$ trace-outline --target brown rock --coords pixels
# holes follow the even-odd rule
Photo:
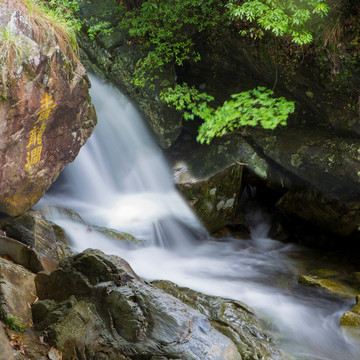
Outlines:
[[[63,167],[74,160],[79,150],[91,134],[96,123],[96,115],[88,93],[89,81],[84,67],[76,60],[62,51],[51,28],[40,27],[38,31],[46,38],[41,41],[34,37],[34,30],[27,20],[27,9],[16,9],[21,2],[9,1],[14,7],[4,4],[0,5],[0,29],[11,33],[12,42],[4,42],[0,52],[2,65],[0,79],[0,212],[13,216],[21,214],[36,203],[58,176]]]

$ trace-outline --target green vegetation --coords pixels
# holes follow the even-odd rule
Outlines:
[[[144,86],[153,81],[153,74],[169,64],[180,66],[186,61],[190,63],[200,61],[200,55],[195,45],[212,37],[218,37],[226,31],[231,31],[231,20],[235,22],[242,20],[255,24],[250,28],[240,29],[240,34],[261,38],[267,30],[277,36],[290,36],[294,43],[301,45],[312,42],[312,34],[305,28],[313,15],[323,16],[327,14],[328,7],[324,0],[305,0],[301,2],[274,0],[250,0],[242,2],[211,0],[203,1],[144,1],[140,7],[127,12],[125,17],[121,22],[122,27],[129,29],[129,34],[148,51],[144,57],[138,61],[134,74],[133,83],[138,86]],[[267,129],[273,129],[279,125],[285,125],[289,114],[294,112],[294,103],[282,98],[275,98],[273,91],[263,87],[232,95],[230,100],[215,109],[207,104],[215,99],[205,93],[201,93],[184,83],[167,90],[161,94],[161,99],[179,110],[185,110],[184,119],[193,119],[197,117],[204,121],[199,130],[198,141],[209,144],[215,136],[220,136],[244,126],[261,126]]]
[[[17,37],[15,33],[13,33],[11,29],[7,28],[0,30],[0,62],[6,62],[8,66],[9,65],[15,61],[19,61],[21,57],[21,47],[19,47],[16,43],[16,41]]]
[[[25,330],[25,328],[17,324],[16,323],[14,318],[10,317],[8,318],[6,318],[4,322],[7,327],[12,330],[19,332],[24,332]]]
[[[29,21],[33,28],[36,41],[41,44],[48,44],[50,36],[55,36],[57,41],[63,52],[69,55],[73,60],[77,60],[76,54],[77,50],[76,32],[81,28],[80,22],[74,18],[74,13],[70,8],[63,6],[59,7],[55,1],[51,0],[47,2],[39,0],[8,0],[9,5],[20,11],[21,15]],[[5,29],[0,35],[2,48],[7,48],[7,55],[15,54],[18,61],[21,59],[21,51],[19,47],[16,43],[16,35],[12,33],[10,29]],[[75,6],[74,11],[77,9]]]
[[[286,121],[289,114],[295,111],[294,102],[288,101],[284,97],[276,98],[273,97],[274,92],[263,87],[231,95],[232,100],[225,101],[223,105],[215,109],[209,106],[207,102],[215,100],[214,98],[205,93],[200,93],[194,88],[189,88],[187,84],[178,85],[173,89],[170,88],[165,92],[161,94],[161,98],[168,103],[173,105],[176,109],[181,110],[185,109],[184,119],[192,119],[196,116],[204,120],[203,124],[199,127],[199,133],[197,139],[200,143],[205,143],[209,144],[214,137],[218,137],[244,126],[255,126],[259,124],[266,129],[273,129],[280,125],[287,125]]]
[[[196,62],[200,60],[200,54],[196,51],[194,37],[197,36],[197,42],[201,41],[201,37],[206,37],[210,33],[218,30],[228,22],[223,15],[224,9],[223,2],[219,0],[165,0],[161,1],[144,1],[141,6],[125,13],[125,17],[120,21],[120,27],[129,29],[129,34],[140,43],[147,52],[143,59],[139,60],[134,71],[134,84],[138,86],[144,86],[148,83],[153,81],[152,74],[169,64],[183,65],[185,61]]]
[[[312,34],[306,27],[314,15],[321,17],[327,15],[329,8],[325,0],[303,0],[299,1],[267,0],[247,0],[240,4],[236,1],[231,1],[226,5],[230,10],[231,15],[234,19],[238,19],[246,20],[252,23],[256,23],[255,27],[252,27],[248,30],[242,30],[241,34],[261,38],[264,34],[263,30],[270,31],[277,36],[282,36],[289,35],[295,44],[302,45],[312,42],[313,38]]]
[[[199,47],[202,43],[221,40],[224,35],[237,32],[242,36],[246,35],[253,39],[261,39],[266,33],[286,39],[299,46],[310,43],[314,38],[310,31],[312,20],[324,17],[329,10],[326,0],[246,0],[242,1],[228,0],[152,0],[131,2],[125,0],[113,6],[112,18],[117,17],[117,27],[127,30],[131,39],[130,44],[137,44],[141,48],[143,55],[134,68],[132,83],[140,87],[148,86],[154,88],[154,78],[156,74],[171,66],[181,67],[186,63],[191,65],[201,60]],[[232,95],[230,99],[215,109],[208,104],[215,99],[208,94],[199,92],[186,84],[181,85],[177,84],[173,89],[168,89],[161,94],[161,98],[170,105],[179,110],[184,110],[184,119],[200,118],[205,122],[200,126],[198,140],[202,143],[209,143],[213,137],[220,136],[244,126],[255,126],[260,125],[267,129],[273,129],[279,125],[286,125],[287,116],[294,111],[294,104],[281,97],[276,98],[273,91],[260,86],[256,89]],[[99,33],[110,33],[114,24],[104,20],[104,14],[98,17],[84,20],[83,24],[92,40]],[[51,0],[47,2],[52,7],[67,9],[71,17],[75,18],[81,0]],[[67,12],[61,11],[62,16]]]

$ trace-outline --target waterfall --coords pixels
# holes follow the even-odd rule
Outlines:
[[[304,257],[304,249],[270,239],[267,233],[269,226],[266,219],[257,213],[253,218],[251,238],[242,240],[229,238],[218,240],[197,241],[209,237],[186,203],[177,192],[173,184],[171,172],[134,106],[119,91],[91,76],[92,87],[91,94],[99,119],[99,123],[92,137],[82,149],[75,162],[67,167],[57,182],[37,206],[52,220],[64,228],[73,248],[79,252],[90,246],[125,258],[139,275],[147,279],[164,279],[213,295],[241,300],[253,307],[264,321],[269,324],[269,330],[280,348],[290,355],[288,359],[305,360],[325,359],[330,360],[360,360],[360,346],[344,333],[339,326],[340,315],[352,305],[345,301],[331,299],[299,286],[297,280],[303,264],[296,259]],[[145,241],[146,245],[130,246],[117,240],[112,240],[95,231],[89,231],[88,223],[128,232]],[[63,211],[55,211],[60,207],[76,210],[87,224]]]
[[[94,133],[73,164],[68,166],[52,190],[47,194],[44,202],[58,205],[79,212],[86,222],[128,232],[142,239],[146,239],[148,243],[166,247],[183,247],[192,243],[199,238],[206,238],[207,234],[187,204],[175,189],[170,169],[151,136],[136,108],[126,97],[113,87],[104,85],[98,78],[91,77],[92,88],[90,92],[98,115],[99,121]]]

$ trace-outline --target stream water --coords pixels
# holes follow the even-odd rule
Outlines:
[[[129,100],[115,89],[92,77],[91,95],[97,111],[99,123],[94,134],[81,151],[76,161],[65,169],[59,179],[38,205],[50,219],[65,228],[73,249],[80,251],[90,247],[99,249],[109,254],[116,254],[126,259],[139,275],[147,279],[166,279],[208,294],[241,300],[253,308],[264,322],[278,347],[293,359],[360,360],[360,345],[339,327],[341,314],[352,307],[354,301],[334,299],[298,284],[298,277],[304,270],[304,260],[309,252],[297,246],[281,243],[268,237],[269,224],[264,214],[257,210],[252,215],[254,225],[249,239],[243,240],[231,238],[211,239],[174,187],[171,172],[136,109]],[[130,233],[145,242],[135,245],[106,237],[95,231],[89,231],[88,226],[70,216],[59,208],[73,209],[88,223]]]

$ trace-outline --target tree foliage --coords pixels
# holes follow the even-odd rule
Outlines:
[[[262,37],[263,30],[270,31],[277,36],[289,35],[295,44],[302,45],[312,42],[313,38],[312,34],[306,27],[314,15],[321,17],[327,15],[329,8],[325,0],[268,0],[247,0],[241,3],[230,0],[227,5],[233,18],[245,19],[250,22],[257,24],[248,31],[244,30],[240,34]]]
[[[133,6],[129,6],[128,1],[122,1],[122,13],[119,6],[114,6],[114,14],[125,14],[119,17],[118,26],[127,30],[132,39],[130,43],[135,43],[142,48],[144,55],[136,64],[132,81],[135,86],[153,86],[154,75],[169,65],[183,66],[185,62],[194,63],[201,60],[197,46],[210,38],[235,29],[231,24],[242,22],[247,26],[241,26],[240,34],[260,39],[267,31],[278,37],[286,36],[299,46],[309,43],[314,39],[309,29],[309,25],[314,17],[320,18],[326,15],[329,9],[326,0],[148,0],[134,2]],[[282,98],[275,98],[273,91],[263,87],[232,95],[230,99],[216,109],[208,105],[214,100],[212,96],[200,92],[186,84],[177,85],[161,94],[161,98],[170,105],[179,110],[184,110],[184,118],[191,119],[198,117],[205,121],[200,127],[198,141],[209,143],[214,136],[221,136],[242,126],[253,126],[260,125],[267,129],[273,129],[279,125],[286,125],[287,116],[294,111],[294,103]],[[92,40],[99,32],[110,33],[112,25],[100,18],[84,21]],[[82,0],[48,0],[52,7],[54,3],[67,9],[73,17],[78,10],[78,5]]]
[[[231,95],[232,99],[224,102],[223,105],[213,109],[208,103],[215,99],[206,93],[200,93],[193,87],[190,88],[186,83],[169,89],[161,94],[161,98],[168,103],[173,105],[178,110],[184,110],[184,118],[188,120],[192,119],[196,116],[200,118],[204,121],[200,127],[197,139],[200,143],[205,143],[209,144],[214,137],[218,137],[244,126],[256,126],[259,124],[266,129],[274,129],[279,125],[287,125],[287,116],[295,110],[293,101],[288,101],[283,97],[276,98],[273,91],[264,87],[258,87],[254,89],[236,94]]]
[[[139,86],[143,86],[152,81],[152,74],[170,63],[181,67],[185,61],[191,61],[196,62],[200,60],[200,54],[195,48],[194,35],[198,38],[206,31],[210,32],[224,22],[223,14],[224,10],[223,2],[219,0],[152,0],[154,1],[144,1],[140,7],[127,12],[125,16],[120,23],[120,27],[129,29],[129,35],[131,36],[147,50],[146,56],[138,61],[134,74],[134,83]]]

